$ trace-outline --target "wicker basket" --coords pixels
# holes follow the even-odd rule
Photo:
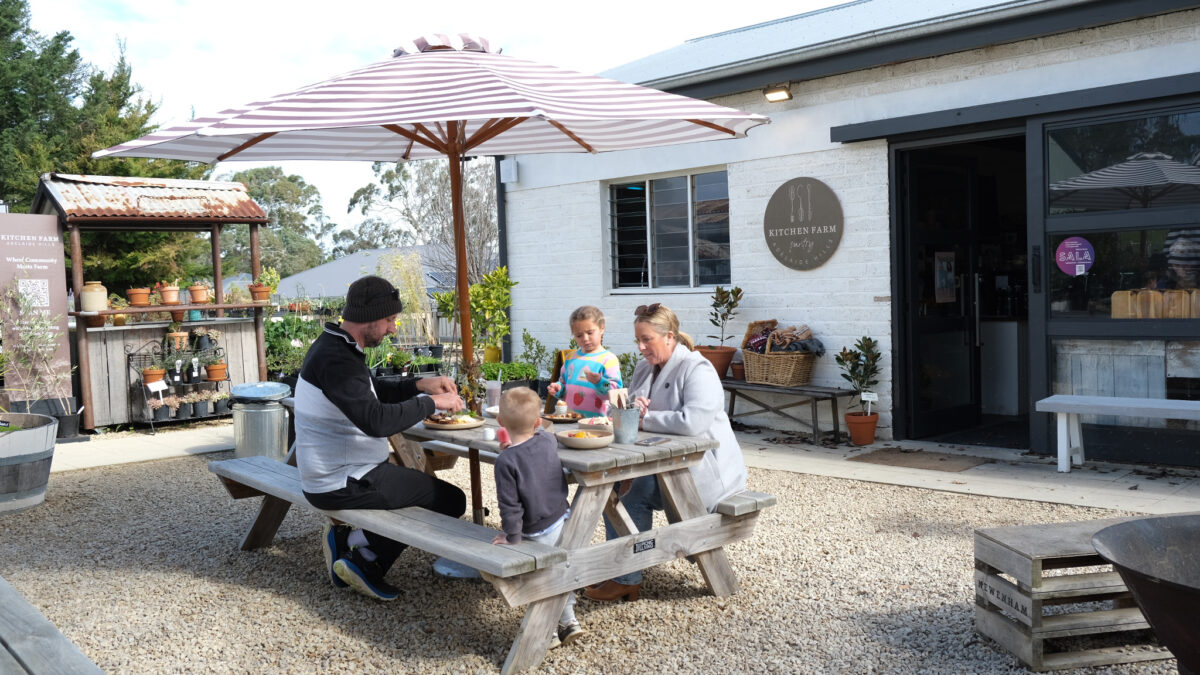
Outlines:
[[[766,347],[766,353],[762,354],[745,349],[746,345],[750,338],[766,328],[774,329],[778,324],[775,320],[751,322],[742,343],[746,382],[779,386],[801,386],[810,383],[815,355],[809,352],[771,352],[771,343],[769,337]]]

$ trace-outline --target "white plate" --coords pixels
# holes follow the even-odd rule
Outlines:
[[[611,444],[613,440],[613,432],[602,429],[588,429],[584,430],[593,437],[585,438],[576,438],[571,436],[571,434],[578,433],[580,429],[555,432],[560,443],[569,448],[578,449],[593,449],[605,447]]]
[[[483,411],[486,416],[494,417],[498,417],[498,405],[494,406],[484,407]]]

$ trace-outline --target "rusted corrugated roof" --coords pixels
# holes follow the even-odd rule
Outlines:
[[[68,223],[102,224],[112,222],[179,224],[216,223],[265,223],[267,218],[262,208],[251,199],[243,183],[192,180],[58,174],[52,173],[42,175],[40,192],[34,203],[34,212],[50,213],[52,208]]]

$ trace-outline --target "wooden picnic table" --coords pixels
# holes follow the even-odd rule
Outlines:
[[[504,579],[484,575],[512,606],[529,605],[503,670],[507,672],[534,666],[543,658],[548,639],[571,591],[627,573],[691,555],[711,592],[720,597],[737,592],[738,584],[723,547],[751,536],[758,510],[774,503],[774,497],[745,492],[711,514],[707,511],[688,468],[700,462],[705,452],[718,446],[713,439],[652,434],[671,438],[668,443],[652,446],[617,444],[594,450],[559,449],[559,457],[578,485],[559,546],[567,551],[567,563]],[[613,491],[616,482],[647,475],[657,476],[671,517],[669,525],[640,533]],[[431,429],[419,424],[404,432],[406,438],[418,441],[438,441],[465,449],[471,468],[473,499],[478,493],[480,455],[492,459],[499,451],[499,441],[483,439],[483,428],[497,426],[495,419],[486,419],[484,427],[462,430]],[[589,545],[604,513],[608,515],[620,538],[595,545]],[[558,430],[576,428],[572,425],[557,425]]]

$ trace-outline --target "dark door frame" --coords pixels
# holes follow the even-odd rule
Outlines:
[[[889,187],[890,251],[892,294],[892,360],[893,437],[898,439],[909,438],[912,431],[909,427],[910,405],[908,394],[911,375],[907,366],[909,353],[911,349],[909,314],[910,299],[906,271],[907,238],[902,230],[901,198],[907,188],[906,177],[898,161],[898,153],[987,140],[1026,136],[1026,126],[1022,125],[963,134],[950,134],[917,140],[888,142]]]

